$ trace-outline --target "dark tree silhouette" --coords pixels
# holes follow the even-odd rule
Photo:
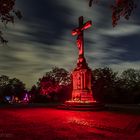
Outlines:
[[[25,91],[25,84],[20,80],[16,78],[13,78],[9,80],[9,86],[11,90],[8,92],[11,92],[12,95],[19,98],[20,99],[22,99],[24,95]]]
[[[14,23],[14,19],[17,17],[19,19],[23,18],[22,17],[21,12],[15,8],[15,4],[16,0],[0,0],[0,22],[1,22],[6,25],[6,24],[10,23],[8,22]],[[4,39],[3,35],[1,30],[2,30],[0,26],[0,43],[7,43],[8,41]]]
[[[128,20],[131,15],[131,14],[136,7],[138,2],[138,0],[113,0],[115,1],[113,5],[111,5],[112,13],[112,24],[114,28],[117,24],[117,23],[121,17],[123,17]],[[99,2],[101,0],[89,0],[89,5],[91,8],[92,4],[95,4]]]
[[[118,103],[140,103],[140,70],[130,69],[126,69],[128,70],[123,71],[119,77],[118,76],[118,80],[115,86],[116,97],[118,98]]]
[[[113,72],[113,70],[109,68],[100,68],[93,70],[93,93],[95,97],[99,100],[101,100],[107,103],[140,103],[140,70],[130,69],[128,69],[124,71],[119,75],[118,76],[117,72]]]
[[[126,93],[130,93],[131,95],[131,93],[136,94],[134,93],[139,94],[140,94],[140,70],[130,69],[128,69],[122,72],[124,73],[121,74],[121,78],[123,81],[123,88],[128,92]]]
[[[31,96],[30,101],[30,102],[34,102],[38,101],[39,95],[39,90],[37,86],[35,85],[33,85],[29,91],[29,95]]]
[[[100,100],[105,101],[106,99],[109,100],[111,96],[112,98],[113,94],[113,93],[115,85],[117,78],[117,72],[113,72],[113,70],[109,68],[105,67],[107,68],[101,68],[95,69],[92,71],[93,77],[93,91],[94,97],[98,100]]]
[[[0,101],[1,101],[3,100],[4,102],[4,98],[5,96],[18,97],[20,99],[22,99],[24,95],[25,89],[26,91],[25,86],[25,84],[20,80],[16,78],[9,79],[11,78],[7,77],[9,76],[4,75],[0,76]]]
[[[4,101],[4,92],[7,87],[9,83],[9,77],[5,75],[1,75],[3,76],[0,76],[0,102]]]

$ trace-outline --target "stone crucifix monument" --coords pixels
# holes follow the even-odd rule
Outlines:
[[[74,101],[94,101],[94,100],[91,87],[92,87],[91,80],[92,82],[92,73],[86,62],[86,60],[84,56],[84,32],[82,32],[90,27],[91,27],[92,23],[91,21],[87,21],[86,23],[83,23],[83,16],[79,17],[79,27],[75,28],[72,32],[72,35],[77,35],[77,45],[79,52],[78,60],[77,62],[77,66],[72,73],[72,80],[73,84],[72,99]]]
[[[65,103],[60,106],[59,107],[59,108],[77,110],[98,110],[103,108],[104,107],[103,104],[100,103],[95,100],[93,96],[95,95],[92,92],[92,72],[88,65],[84,56],[84,32],[82,32],[90,27],[91,27],[92,23],[91,21],[87,21],[86,23],[83,23],[83,16],[79,17],[79,27],[78,27],[71,31],[73,36],[77,36],[77,40],[78,54],[78,59],[76,68],[73,70],[72,75],[72,96],[70,100],[66,101],[65,102]]]

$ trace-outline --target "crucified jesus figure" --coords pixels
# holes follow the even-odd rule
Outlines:
[[[79,27],[75,28],[72,32],[72,35],[79,35],[77,37],[77,39],[76,43],[77,41],[77,45],[79,52],[79,56],[84,56],[84,42],[83,35],[84,37],[83,31],[91,26],[92,22],[91,24],[91,21],[87,21],[84,25],[83,22],[83,16],[82,16],[80,17],[79,18]]]
[[[79,56],[83,56],[84,54],[84,49],[82,40],[82,36],[78,36],[77,39],[76,43],[77,41],[77,45],[79,52]]]

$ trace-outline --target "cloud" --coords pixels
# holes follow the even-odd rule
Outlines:
[[[42,76],[54,66],[70,68],[74,62],[74,57],[71,57],[71,54],[75,54],[76,57],[76,53],[72,53],[75,51],[73,46],[69,43],[72,41],[67,39],[69,38],[60,37],[61,39],[58,44],[59,45],[54,45],[53,42],[51,46],[43,42],[35,40],[33,35],[29,35],[28,32],[32,32],[31,28],[25,24],[17,24],[15,27],[9,26],[9,30],[7,32],[7,37],[9,40],[8,46],[2,47],[0,53],[0,61],[3,63],[0,63],[0,74],[4,74],[9,76],[12,77],[16,77],[24,81],[27,85],[29,88],[33,83],[35,84],[38,79],[38,78]]]
[[[109,65],[110,67],[116,71],[121,72],[130,68],[139,69],[140,69],[139,65],[140,63],[140,61],[137,61],[133,63],[131,62],[120,62],[116,64],[113,64]]]
[[[135,14],[131,21],[120,21],[120,24],[116,28],[112,28],[111,21],[111,15],[108,3],[105,1],[99,5],[95,5],[91,8],[88,7],[88,1],[84,0],[66,0],[68,1],[62,0],[50,1],[52,0],[37,1],[31,0],[26,2],[23,0],[19,0],[21,1],[17,1],[18,6],[23,12],[24,19],[20,21],[18,21],[13,25],[9,25],[5,30],[5,34],[9,41],[8,46],[4,47],[1,47],[0,56],[0,74],[8,75],[12,77],[16,77],[24,81],[27,85],[27,87],[31,87],[31,85],[35,84],[38,78],[42,76],[53,67],[56,66],[65,68],[70,71],[72,71],[76,65],[78,50],[76,46],[76,37],[71,36],[71,30],[78,26],[78,17],[82,15],[84,16],[85,21],[89,20],[93,20],[93,26],[84,32],[85,38],[85,56],[90,67],[93,68],[109,66],[117,70],[122,70],[130,67],[139,68],[140,61],[139,50],[140,52],[139,41],[140,34],[139,21],[139,14]]]
[[[122,25],[117,27],[112,30],[113,29],[108,30],[110,29],[103,29],[99,30],[99,33],[105,35],[117,37],[126,36],[131,35],[132,36],[134,34],[139,34],[140,32],[140,26],[138,25],[128,24],[124,24]]]

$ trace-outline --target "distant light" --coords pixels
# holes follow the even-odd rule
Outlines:
[[[9,101],[11,100],[11,96],[5,96],[5,98],[8,102]]]

